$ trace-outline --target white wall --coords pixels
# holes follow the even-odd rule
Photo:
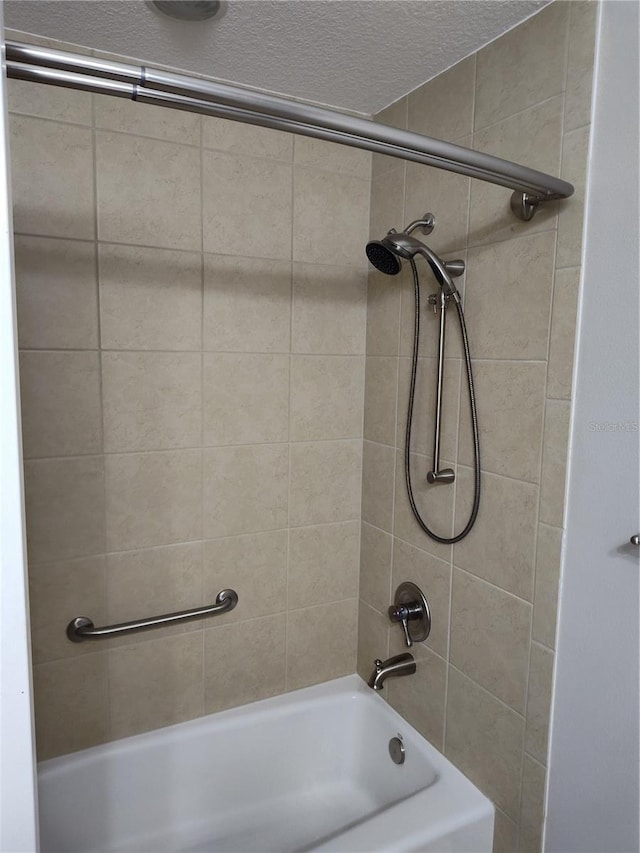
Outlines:
[[[37,850],[35,761],[27,598],[21,446],[17,370],[17,337],[15,317],[15,294],[13,274],[13,240],[6,126],[6,86],[3,66],[0,76],[0,582],[0,850],[13,853]],[[0,7],[0,33],[2,24]]]
[[[545,849],[549,851],[606,851],[610,853],[638,851],[638,549],[628,544],[629,536],[639,532],[638,373],[638,3],[607,0],[602,5],[598,41],[588,189],[582,290],[572,423],[567,518],[558,630]]]

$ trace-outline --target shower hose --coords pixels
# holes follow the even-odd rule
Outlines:
[[[463,342],[473,437],[474,467],[474,495],[472,508],[468,521],[461,532],[451,537],[444,537],[437,534],[430,529],[422,517],[415,501],[411,479],[410,458],[411,437],[420,336],[420,282],[415,262],[412,258],[410,262],[413,274],[415,311],[414,320],[414,332],[411,373],[405,439],[405,477],[409,501],[414,517],[424,532],[435,541],[445,544],[453,544],[463,539],[470,531],[475,523],[479,508],[481,485],[479,436],[474,385],[467,331],[462,307],[456,299],[455,303]]]

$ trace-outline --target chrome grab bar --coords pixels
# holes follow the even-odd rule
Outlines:
[[[215,604],[195,609],[180,611],[130,622],[122,623],[96,628],[92,620],[84,616],[74,618],[67,626],[66,633],[69,640],[76,643],[90,639],[95,640],[139,632],[176,623],[191,621],[216,615],[233,610],[238,602],[238,596],[234,589],[224,589],[217,595]]]

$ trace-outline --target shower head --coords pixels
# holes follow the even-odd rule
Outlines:
[[[400,258],[410,260],[418,254],[426,259],[438,283],[448,296],[452,296],[459,302],[459,295],[452,280],[452,275],[460,275],[464,269],[464,263],[455,261],[448,264],[438,257],[432,250],[419,240],[404,231],[399,233],[392,230],[380,241],[370,241],[366,247],[366,253],[369,260],[379,271],[389,275],[397,275],[401,268]]]
[[[387,275],[396,275],[400,273],[401,269],[401,264],[399,259],[392,249],[387,246],[384,241],[370,241],[366,246],[366,253],[369,260],[372,265],[381,272]]]

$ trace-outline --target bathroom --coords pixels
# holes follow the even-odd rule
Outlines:
[[[328,3],[228,4],[208,23],[176,22],[143,3],[99,4],[86,21],[75,20],[66,3],[5,3],[5,41],[213,77],[311,102],[521,164],[574,185],[569,199],[541,203],[526,222],[514,216],[505,186],[323,139],[31,81],[5,80],[9,135],[8,169],[13,216],[5,252],[14,259],[16,334],[0,334],[7,366],[19,349],[20,446],[5,440],[2,484],[3,655],[16,655],[16,730],[3,704],[3,739],[17,753],[2,771],[2,792],[25,814],[1,850],[37,850],[33,761],[47,762],[359,674],[366,699],[384,700],[493,803],[495,850],[637,850],[637,741],[637,548],[629,543],[638,527],[637,359],[637,219],[634,99],[637,4],[584,0],[479,5],[486,29],[463,26],[468,4],[394,2],[396,50],[414,44],[412,84],[398,55],[385,98],[353,72],[342,86],[289,73],[289,88],[210,63],[208,74],[187,51],[192,38],[202,51],[207,27],[231,39],[235,21],[286,41],[306,26],[329,40],[342,16],[361,8],[361,39],[375,26],[378,3]],[[445,263],[464,261],[464,274],[453,278],[464,307],[477,405],[482,485],[477,520],[455,545],[428,537],[413,516],[405,482],[406,421],[413,362],[415,307],[410,263],[390,277],[368,265],[365,245],[434,216],[412,233]],[[437,276],[419,257],[422,307],[410,454],[415,508],[442,539],[456,538],[474,511],[474,453],[464,348],[453,309],[443,352],[441,467],[455,471],[454,483],[429,484],[424,475],[432,467],[438,345]],[[234,611],[115,639],[70,643],[66,625],[81,615],[102,626],[203,607],[229,588],[239,595]],[[431,632],[407,650],[402,627],[387,616],[399,585],[410,580],[429,600]],[[437,14],[457,21],[445,60],[431,69],[416,50]],[[416,672],[387,679],[377,697],[366,688],[375,663],[410,651]],[[148,28],[145,50],[134,51],[133,20]],[[152,50],[154,38],[172,46],[171,62]],[[25,523],[29,575],[19,555]],[[603,699],[593,697],[594,666]],[[627,34],[628,50],[612,49]]]

